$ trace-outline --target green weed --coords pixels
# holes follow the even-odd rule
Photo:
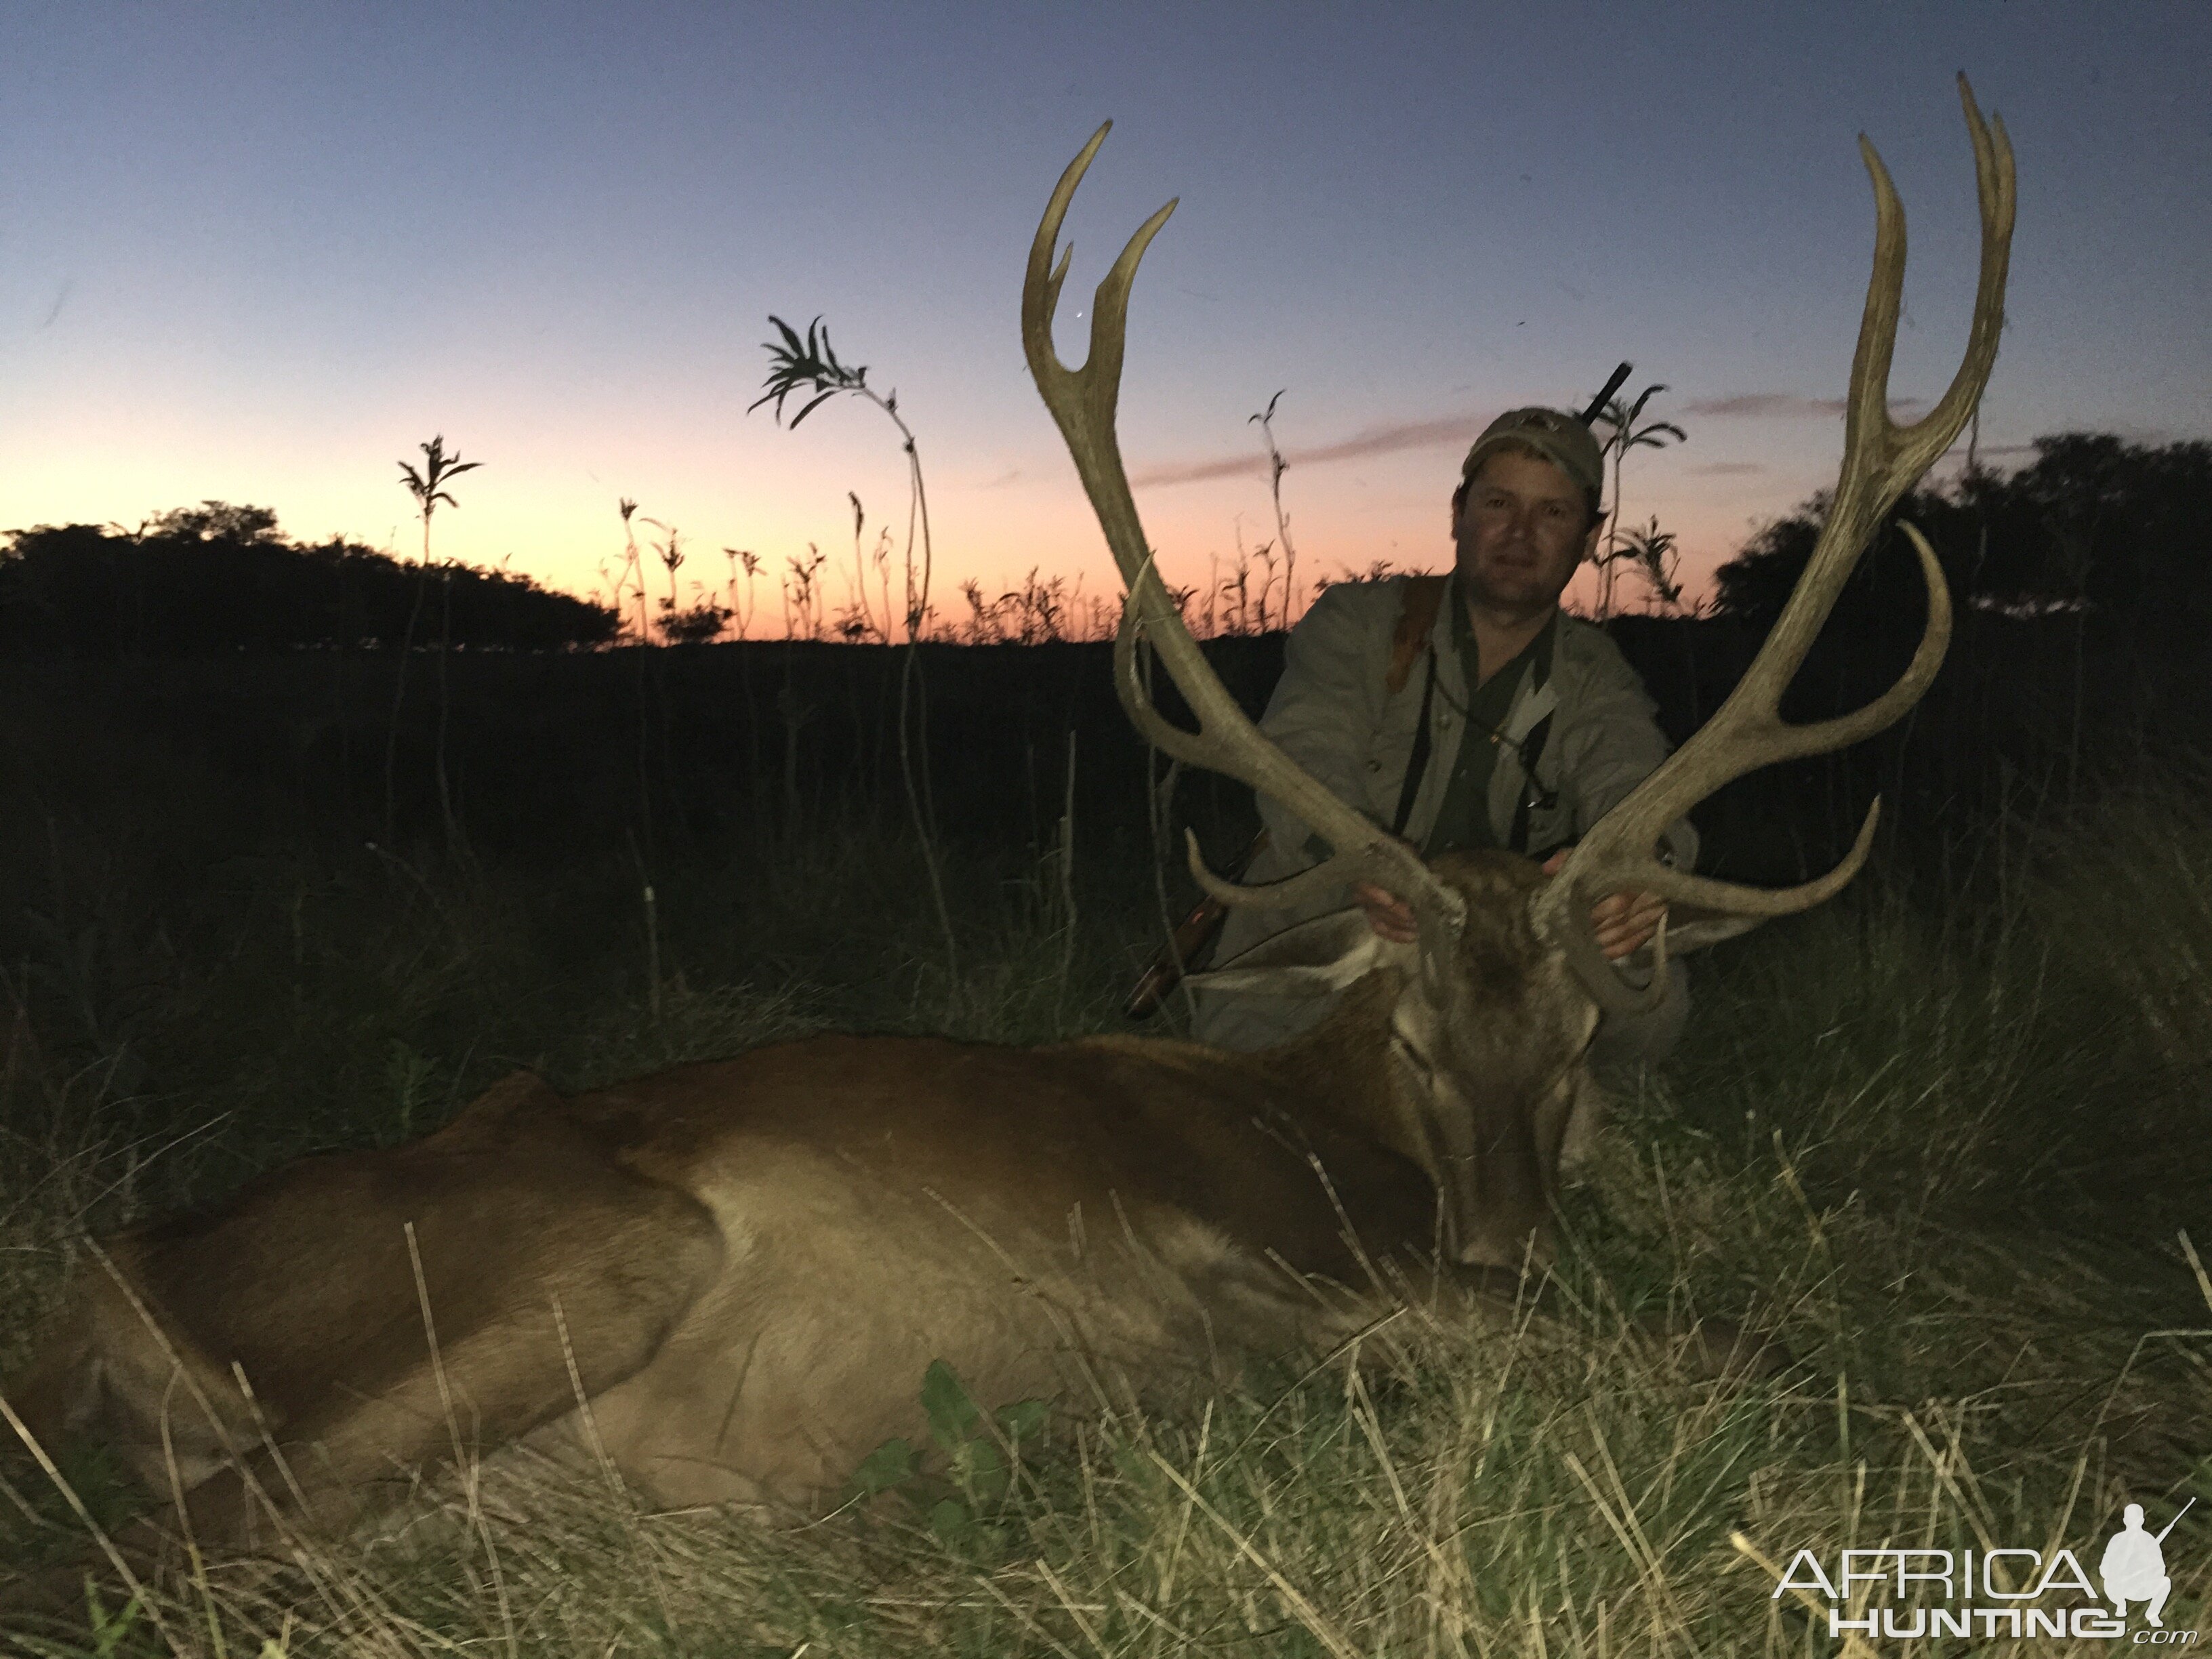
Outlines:
[[[927,1367],[920,1393],[933,1441],[942,1457],[942,1470],[925,1468],[923,1451],[902,1437],[890,1439],[864,1459],[852,1477],[851,1495],[863,1499],[895,1492],[926,1518],[930,1531],[949,1549],[969,1560],[1002,1559],[1012,1534],[1002,1517],[1016,1478],[1024,1440],[1035,1444],[1050,1409],[1042,1399],[1018,1401],[986,1413],[975,1401],[951,1367],[940,1358]]]

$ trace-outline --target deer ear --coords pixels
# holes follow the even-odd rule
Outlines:
[[[1384,943],[1373,931],[1364,911],[1355,907],[1335,911],[1291,927],[1244,951],[1218,969],[1190,975],[1188,982],[1195,989],[1306,997],[1328,994],[1351,984],[1382,963]]]

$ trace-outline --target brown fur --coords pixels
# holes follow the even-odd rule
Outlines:
[[[1498,854],[1449,855],[1437,868],[1468,896],[1470,920],[1455,959],[1431,970],[1393,946],[1318,1029],[1272,1054],[1239,1055],[1179,1042],[1105,1036],[1023,1050],[927,1038],[817,1036],[565,1098],[529,1073],[509,1077],[438,1132],[410,1146],[306,1159],[268,1173],[217,1210],[126,1231],[81,1273],[11,1399],[43,1443],[83,1436],[112,1445],[157,1494],[169,1490],[165,1425],[198,1536],[246,1544],[263,1523],[255,1485],[296,1525],[342,1528],[382,1481],[518,1440],[575,1451],[591,1425],[623,1475],[656,1503],[737,1501],[818,1510],[882,1440],[922,1433],[916,1390],[930,1361],[946,1359],[988,1405],[1038,1395],[1169,1398],[1213,1384],[1247,1357],[1337,1340],[1408,1294],[1463,1302],[1540,1245],[1559,1148],[1595,1014],[1526,921],[1534,866]]]

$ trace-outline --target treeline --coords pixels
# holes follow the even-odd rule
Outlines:
[[[2069,611],[2148,656],[2167,660],[2203,653],[2212,623],[2212,443],[2198,441],[2143,447],[2110,434],[2069,434],[2036,440],[2032,462],[2008,474],[1972,468],[1948,488],[1915,492],[1900,503],[1838,601],[1834,625],[1850,633],[1917,632],[1924,614],[1915,556],[1895,521],[1910,520],[1926,535],[1943,567],[1955,604],[2027,615]],[[1825,494],[1763,530],[1717,574],[1718,613],[1765,624],[1777,615],[1808,559],[1828,507]]]
[[[544,588],[525,576],[457,563],[409,563],[343,538],[309,546],[282,536],[270,509],[210,501],[160,514],[135,532],[83,524],[12,531],[0,556],[0,651],[80,657],[163,656],[329,649],[386,651],[441,645],[458,649],[540,652],[603,647],[619,631],[614,612],[582,599]]]

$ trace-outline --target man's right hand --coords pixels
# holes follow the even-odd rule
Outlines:
[[[1373,932],[1382,939],[1399,943],[1414,943],[1418,938],[1418,925],[1412,906],[1374,883],[1363,882],[1353,884],[1349,890],[1353,900],[1364,911]]]

